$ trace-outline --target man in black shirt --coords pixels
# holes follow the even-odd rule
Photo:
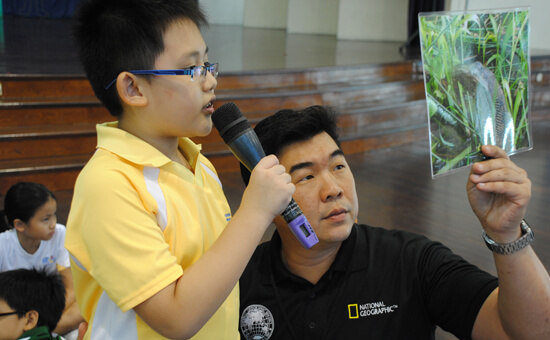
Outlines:
[[[277,228],[272,240],[259,246],[240,280],[241,308],[240,331],[243,339],[336,339],[358,338],[379,339],[433,339],[437,325],[463,339],[550,338],[550,277],[529,244],[532,240],[532,231],[522,220],[530,197],[530,182],[525,172],[510,161],[505,152],[498,147],[484,146],[482,150],[491,160],[473,165],[468,184],[469,200],[485,231],[488,244],[493,250],[498,279],[470,264],[441,244],[415,234],[357,224],[358,202],[354,179],[338,142],[336,115],[327,108],[315,106],[299,111],[283,110],[263,120],[255,128],[266,154],[275,154],[291,176],[296,188],[294,197],[318,236],[320,242],[308,250],[300,245],[280,216],[274,222]],[[247,171],[243,167],[243,178],[247,181]]]

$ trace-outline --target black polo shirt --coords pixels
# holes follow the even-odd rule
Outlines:
[[[343,243],[334,263],[316,285],[289,272],[283,264],[281,257],[281,238],[276,232],[271,241],[260,245],[255,252],[240,281],[241,314],[240,327],[241,339],[282,339],[287,340],[318,339],[434,339],[436,324],[462,339],[470,339],[474,323],[479,310],[488,296],[498,285],[497,279],[467,262],[440,243],[431,241],[422,236],[402,231],[355,225],[349,238]]]

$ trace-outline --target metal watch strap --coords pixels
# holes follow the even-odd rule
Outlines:
[[[482,232],[484,240],[488,248],[492,251],[499,254],[507,255],[512,254],[524,248],[528,245],[532,243],[534,239],[534,234],[530,227],[525,220],[522,220],[520,225],[522,233],[522,236],[517,240],[510,243],[502,244],[498,243],[493,240],[486,234],[484,230]]]

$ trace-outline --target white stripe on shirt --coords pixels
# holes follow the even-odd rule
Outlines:
[[[164,195],[159,183],[158,178],[160,172],[160,168],[150,167],[144,167],[143,172],[146,185],[148,191],[153,197],[156,200],[158,209],[156,216],[158,225],[163,232],[167,226],[167,207]]]

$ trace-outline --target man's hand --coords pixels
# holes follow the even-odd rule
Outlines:
[[[472,208],[489,237],[500,243],[508,243],[517,239],[520,234],[520,223],[524,216],[531,196],[531,183],[527,176],[526,171],[514,164],[509,158],[504,150],[495,146],[486,145],[482,147],[482,152],[490,159],[485,161],[474,164],[470,173],[467,185],[468,197]]]

